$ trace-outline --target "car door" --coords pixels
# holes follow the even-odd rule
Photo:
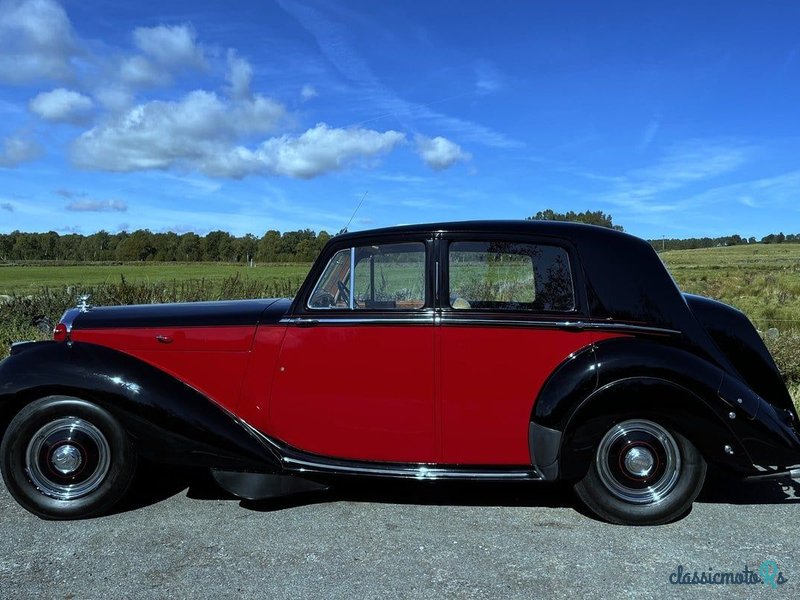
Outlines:
[[[568,356],[591,342],[590,333],[564,326],[566,322],[575,321],[584,306],[577,289],[572,249],[555,241],[522,241],[498,236],[460,235],[445,239],[441,245],[441,272],[439,302],[441,326],[438,331],[439,395],[441,408],[442,458],[443,463],[521,465],[530,464],[529,425],[532,408],[538,393],[547,378]]]
[[[398,462],[431,462],[435,460],[434,396],[434,345],[432,275],[432,243],[423,237],[399,240],[367,240],[329,249],[324,268],[296,300],[277,363],[270,409],[270,431],[289,445],[309,452],[338,458]]]

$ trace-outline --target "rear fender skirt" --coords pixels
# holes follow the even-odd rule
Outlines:
[[[140,455],[159,462],[179,465],[280,471],[280,460],[275,450],[267,446],[238,418],[195,390],[163,372],[133,357],[105,347],[87,343],[67,343],[41,342],[28,347],[0,363],[0,408],[19,409],[23,404],[48,395],[73,395],[101,405],[116,417],[131,437]]]

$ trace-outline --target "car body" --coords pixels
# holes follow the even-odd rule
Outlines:
[[[800,460],[797,414],[778,370],[754,327],[741,312],[716,301],[681,293],[649,243],[618,231],[580,224],[527,221],[483,221],[404,226],[338,235],[325,246],[295,298],[113,307],[81,306],[66,312],[52,341],[18,344],[0,365],[0,423],[7,426],[0,451],[6,486],[22,505],[44,518],[84,517],[106,510],[125,493],[138,457],[173,465],[210,467],[221,487],[251,500],[328,485],[339,475],[403,478],[573,482],[580,498],[599,516],[612,522],[650,524],[671,521],[686,512],[702,486],[708,463],[742,476],[786,477]]]

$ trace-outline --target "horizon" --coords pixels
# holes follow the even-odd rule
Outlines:
[[[0,0],[0,233],[56,231],[60,234],[145,230],[206,233],[220,229],[237,236],[309,229],[334,233],[343,228],[363,198],[349,231],[408,223],[487,219],[523,219],[541,210],[602,210],[632,234],[649,240],[739,236],[746,238],[800,231],[800,121],[800,46],[792,26],[800,16],[800,5],[698,5],[686,1],[651,7],[632,2],[510,3],[498,7],[472,1],[413,5],[359,1],[339,3],[277,1],[230,10],[215,3],[166,2],[108,6],[95,1]]]

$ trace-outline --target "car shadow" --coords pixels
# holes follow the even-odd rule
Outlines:
[[[791,479],[773,480],[744,480],[733,477],[722,472],[709,470],[704,488],[696,501],[706,503],[745,505],[782,504],[789,504],[800,503],[800,482]]]
[[[259,512],[271,512],[330,502],[359,502],[437,506],[506,507],[525,507],[570,508],[591,519],[598,520],[577,498],[568,483],[466,482],[368,479],[353,477],[343,477],[328,481],[330,487],[326,490],[296,493],[262,500],[242,500],[219,487],[207,469],[179,469],[145,463],[140,470],[128,493],[111,514],[124,513],[158,503],[184,492],[188,498],[198,500],[223,500],[238,501],[243,509]],[[793,481],[743,481],[709,469],[705,486],[696,501],[702,503],[746,505],[800,503],[800,483]]]

